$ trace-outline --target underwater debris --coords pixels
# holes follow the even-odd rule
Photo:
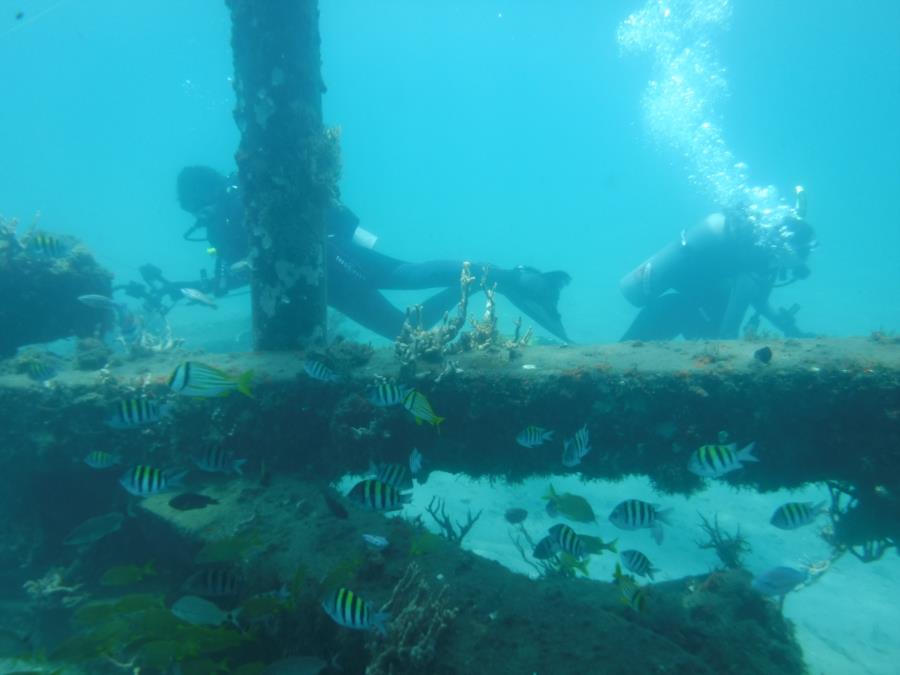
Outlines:
[[[523,522],[528,517],[528,511],[522,508],[514,507],[506,510],[504,516],[507,522],[511,524],[518,524]]]
[[[72,607],[78,604],[86,598],[86,594],[76,595],[84,584],[78,584],[71,586],[64,585],[62,574],[59,570],[49,570],[44,576],[38,579],[26,581],[22,587],[31,598],[44,601],[59,595],[59,602],[65,607]]]
[[[734,535],[722,531],[718,523],[718,517],[716,513],[712,525],[704,515],[698,512],[701,522],[700,526],[708,537],[708,541],[697,541],[696,544],[702,549],[714,549],[725,569],[739,569],[743,567],[742,559],[745,554],[750,552],[751,548],[747,540],[741,535],[739,525]]]
[[[423,323],[422,304],[407,309],[406,316],[401,332],[394,344],[395,354],[405,368],[420,359],[427,361],[441,361],[446,354],[460,351],[460,347],[450,347],[466,322],[469,293],[469,289],[474,280],[470,272],[470,262],[463,262],[460,278],[460,301],[457,306],[456,316],[450,318],[449,312],[445,312],[440,324],[431,329],[426,329]]]
[[[435,659],[437,646],[441,636],[453,622],[459,610],[449,606],[446,596],[447,586],[443,585],[436,594],[426,581],[418,565],[414,562],[409,564],[403,576],[396,585],[388,602],[381,608],[380,612],[390,612],[393,617],[384,640],[372,643],[372,658],[365,671],[366,675],[390,675],[394,673],[431,673],[436,672],[431,666]]]
[[[462,524],[458,520],[455,526],[447,515],[445,509],[445,503],[443,499],[433,496],[426,510],[441,528],[443,536],[448,540],[461,545],[462,541],[480,517],[483,511],[481,509],[473,518],[471,509],[468,510],[466,523]]]
[[[831,520],[831,527],[823,533],[823,537],[837,552],[848,551],[863,563],[880,560],[888,549],[894,548],[899,551],[900,525],[900,499],[889,490],[881,486],[857,487],[845,482],[826,481],[832,501],[828,514]]]

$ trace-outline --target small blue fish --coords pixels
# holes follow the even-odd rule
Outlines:
[[[311,378],[325,382],[337,382],[341,378],[332,370],[319,361],[308,359],[304,363],[304,370]]]
[[[779,566],[768,570],[755,577],[752,582],[752,587],[763,595],[774,597],[782,597],[807,580],[808,576],[807,572],[784,566]]]

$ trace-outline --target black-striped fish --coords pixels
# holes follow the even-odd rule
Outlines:
[[[828,512],[825,502],[814,503],[810,502],[790,502],[782,505],[777,508],[770,520],[771,524],[780,529],[791,530],[799,528],[814,522],[817,516]]]
[[[646,597],[646,589],[637,584],[633,577],[622,574],[620,565],[617,563],[614,573],[614,584],[619,588],[621,596],[622,602],[638,612],[642,611],[645,605]]]
[[[136,465],[125,472],[121,477],[119,482],[128,492],[135,496],[144,497],[164,492],[176,486],[186,473],[186,471],[172,473],[153,467],[145,465]]]
[[[318,360],[308,359],[304,363],[304,369],[307,374],[314,379],[325,382],[337,382],[340,378],[336,373]]]
[[[387,463],[370,464],[370,473],[379,480],[399,490],[407,490],[413,487],[412,477],[408,469],[403,465]]]
[[[425,396],[416,390],[409,390],[403,398],[402,403],[404,408],[412,414],[417,424],[427,423],[439,428],[440,423],[444,421],[444,418],[436,415],[430,404]]]
[[[347,496],[350,500],[371,510],[384,511],[398,510],[411,501],[411,494],[401,492],[392,486],[377,479],[366,479],[357,483],[349,492]]]
[[[250,386],[253,376],[253,371],[249,370],[237,376],[233,376],[222,370],[205,364],[193,361],[186,361],[176,367],[168,381],[169,389],[177,394],[185,396],[204,397],[226,396],[234,391],[238,391],[243,394],[252,398]]]
[[[322,606],[329,617],[341,626],[357,630],[373,630],[383,636],[387,630],[386,625],[391,616],[387,613],[374,612],[370,604],[349,589],[343,588],[338,588],[323,601]]]
[[[564,466],[571,468],[581,463],[581,459],[589,453],[591,449],[589,442],[589,436],[587,427],[585,425],[575,433],[573,438],[565,441],[562,457],[562,462]]]
[[[186,593],[199,596],[216,598],[234,596],[238,594],[243,583],[242,576],[232,567],[210,567],[196,572],[187,579],[182,586],[181,590]]]
[[[646,576],[653,581],[653,574],[658,571],[651,563],[647,556],[637,550],[631,549],[620,552],[620,559],[627,570],[639,576]]]
[[[634,530],[647,528],[652,530],[652,535],[657,544],[661,544],[664,536],[661,524],[671,525],[668,519],[669,509],[660,509],[658,505],[635,499],[630,499],[619,503],[610,514],[609,519],[612,524],[623,530]]]
[[[700,477],[717,478],[743,467],[743,462],[755,462],[759,460],[752,454],[756,442],[751,442],[739,451],[734,443],[726,445],[720,444],[714,444],[704,445],[692,453],[688,463],[688,470]]]
[[[204,471],[214,473],[226,473],[224,474],[236,473],[243,476],[242,466],[247,462],[247,459],[235,459],[233,453],[227,452],[220,446],[211,446],[202,455],[192,457],[192,460],[197,467]]]
[[[88,453],[84,459],[84,463],[91,468],[100,470],[110,468],[121,463],[121,458],[118,454],[114,454],[104,451],[96,450]]]
[[[552,430],[546,430],[537,426],[528,426],[519,433],[516,437],[516,442],[521,446],[528,448],[532,448],[540,446],[546,441],[551,441],[554,433]]]
[[[401,404],[407,394],[410,390],[407,387],[387,382],[381,382],[367,388],[366,395],[367,400],[377,407],[388,407]]]
[[[31,360],[24,365],[24,369],[29,378],[37,382],[46,383],[57,375],[59,370],[56,364],[47,360]]]
[[[111,416],[104,421],[106,425],[115,429],[129,429],[138,428],[156,423],[169,413],[172,405],[148,398],[134,398],[132,399],[123,399],[117,402]]]
[[[584,543],[578,534],[570,527],[561,523],[553,526],[549,529],[549,534],[557,544],[560,550],[565,552],[579,559],[586,557],[587,551]]]
[[[53,235],[45,233],[35,233],[28,237],[27,246],[27,250],[32,253],[48,257],[60,257],[65,255],[67,248],[60,239]]]

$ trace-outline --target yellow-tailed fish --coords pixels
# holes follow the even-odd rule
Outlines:
[[[416,390],[410,390],[403,398],[402,404],[404,408],[412,414],[418,425],[424,422],[431,424],[439,429],[440,423],[444,421],[444,418],[436,415],[426,397]]]
[[[222,370],[202,363],[191,361],[186,361],[176,367],[168,381],[168,386],[174,393],[185,396],[204,397],[224,396],[236,391],[252,398],[250,386],[253,376],[253,371],[249,370],[237,376],[233,376]]]

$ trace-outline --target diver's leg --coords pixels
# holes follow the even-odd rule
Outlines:
[[[364,327],[392,341],[399,336],[405,319],[405,314],[395,307],[376,289],[371,287],[364,281],[346,274],[331,272],[328,281],[328,304]]]
[[[694,301],[680,293],[667,293],[657,298],[642,308],[622,338],[622,341],[640,340],[645,341],[670,340],[682,335],[689,339],[695,339],[707,337],[715,337],[715,327]]]
[[[560,290],[570,281],[569,275],[560,271],[542,273],[532,268],[518,267],[511,269],[498,268],[487,263],[471,263],[470,270],[478,285],[487,267],[488,273],[487,280],[489,284],[497,283],[497,290],[534,321],[563,341],[569,342],[557,308]],[[404,262],[361,247],[354,247],[340,252],[371,285],[380,289],[393,290],[415,290],[439,287],[458,288],[463,261],[436,260],[419,263]],[[450,301],[452,294],[434,296],[428,304],[431,316],[436,320],[456,303]],[[476,284],[471,290],[479,290]]]

